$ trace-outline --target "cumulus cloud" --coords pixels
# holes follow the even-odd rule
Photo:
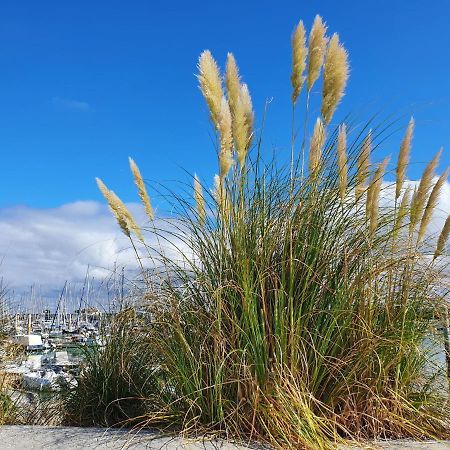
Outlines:
[[[52,100],[54,108],[58,110],[65,110],[85,112],[90,110],[90,106],[89,103],[82,101],[71,99],[55,97]]]
[[[8,285],[17,292],[25,292],[33,284],[38,284],[44,293],[61,288],[67,279],[70,283],[83,281],[88,264],[90,268],[90,275],[99,279],[109,276],[114,265],[127,267],[131,270],[137,270],[136,259],[127,239],[120,231],[106,206],[92,201],[80,201],[49,209],[39,209],[22,206],[0,209],[0,256],[2,260],[0,274]],[[129,205],[137,217],[144,223],[141,208],[137,205]]]

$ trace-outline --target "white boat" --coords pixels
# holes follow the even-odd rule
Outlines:
[[[13,343],[23,346],[28,350],[41,350],[45,348],[43,344],[41,335],[35,334],[18,334],[13,337]]]

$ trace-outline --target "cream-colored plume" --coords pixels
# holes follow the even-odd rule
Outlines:
[[[410,152],[413,133],[414,127],[414,120],[415,119],[411,118],[402,141],[401,143],[398,161],[396,171],[396,200],[398,199],[401,193],[402,188],[406,173],[407,167],[409,163]]]
[[[137,165],[134,160],[130,156],[129,160],[130,168],[132,173],[138,190],[138,194],[144,206],[147,215],[150,220],[154,220],[154,214],[148,194],[146,189],[145,184],[140,171]]]
[[[238,162],[242,168],[245,163],[245,159],[250,146],[253,132],[253,111],[251,98],[246,84],[241,84],[238,67],[234,55],[229,52],[227,56],[226,75],[226,81],[228,102],[232,121],[232,133],[236,150]]]
[[[200,54],[198,68],[199,72],[198,77],[201,91],[207,103],[213,123],[215,124],[216,129],[219,129],[221,117],[221,108],[223,93],[222,82],[219,69],[217,64],[209,50],[206,50]]]
[[[369,221],[369,230],[371,235],[373,235],[377,229],[379,213],[379,197],[381,189],[383,177],[385,172],[385,170],[390,158],[388,157],[383,160],[383,161],[378,167],[373,177],[368,189],[367,196],[367,203],[366,208],[367,214]]]
[[[348,53],[339,41],[339,36],[335,33],[332,37],[328,45],[324,63],[322,105],[321,111],[325,124],[329,123],[342,97],[343,97],[349,74]]]
[[[419,243],[423,238],[425,234],[426,230],[428,226],[431,221],[433,213],[438,203],[440,193],[444,184],[447,180],[449,172],[449,169],[446,169],[442,175],[439,178],[431,191],[428,201],[424,210],[423,216],[420,224],[418,236]]]
[[[301,20],[293,32],[292,39],[292,64],[291,83],[293,88],[292,101],[295,104],[305,80],[304,73],[306,65],[306,60],[308,52],[306,45],[306,38],[305,29],[302,21]]]
[[[366,189],[366,181],[369,173],[370,157],[372,149],[372,134],[370,130],[368,134],[364,140],[362,144],[360,153],[357,162],[357,170],[355,191],[356,201],[359,201]]]
[[[254,119],[254,115],[252,102],[251,98],[247,84],[243,83],[240,89],[240,101],[242,102],[249,130],[253,131]]]
[[[347,187],[348,168],[347,157],[347,134],[346,125],[342,123],[339,127],[337,147],[337,161],[338,165],[339,177],[339,194],[342,202],[344,201],[346,193]]]
[[[436,248],[434,255],[434,259],[435,258],[442,255],[443,253],[450,234],[450,214],[447,218],[439,236]]]
[[[206,218],[205,199],[204,201],[203,190],[201,184],[196,174],[194,176],[194,199],[195,199],[198,216],[199,224],[204,225]]]
[[[214,177],[214,187],[213,196],[218,204],[222,203],[221,202],[221,190],[222,192],[221,185],[221,181],[220,176],[216,174]]]
[[[416,192],[413,198],[410,215],[410,232],[411,234],[417,224],[421,220],[426,204],[429,192],[431,188],[433,177],[441,155],[442,150],[441,148],[438,152],[430,162],[425,169]]]
[[[140,229],[137,225],[132,215],[126,206],[114,192],[108,189],[101,179],[97,178],[96,179],[97,184],[100,190],[107,202],[109,207],[116,219],[122,231],[126,236],[131,237],[131,231],[144,243],[144,239]]]
[[[232,134],[232,120],[229,105],[225,97],[223,96],[221,106],[221,115],[219,124],[220,136],[219,165],[220,173],[220,177],[223,179],[228,173],[233,163],[232,154],[233,141]]]
[[[309,153],[309,170],[311,175],[314,176],[317,172],[320,167],[321,163],[322,149],[325,143],[326,135],[324,126],[322,120],[319,118],[317,118],[312,137],[311,137]]]
[[[398,210],[396,214],[393,230],[393,238],[395,243],[398,236],[400,230],[404,223],[405,218],[407,217],[411,199],[411,189],[409,185],[404,193]]]
[[[227,90],[227,95],[232,116],[234,116],[234,111],[237,104],[240,92],[240,79],[238,67],[235,59],[233,53],[228,53],[227,56],[226,71],[225,78]]]
[[[316,14],[309,37],[308,59],[307,70],[307,87],[309,92],[318,78],[323,64],[325,51],[327,42],[327,39],[325,35],[327,28],[321,17]]]
[[[253,113],[250,95],[246,84],[241,84],[239,94],[233,118],[233,134],[237,157],[240,167],[244,166],[246,157],[251,143],[253,132],[252,128],[253,124]]]

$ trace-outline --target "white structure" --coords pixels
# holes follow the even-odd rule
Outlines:
[[[33,334],[25,334],[23,335],[18,335],[14,336],[13,341],[15,343],[19,345],[25,346],[27,350],[38,350],[43,349],[43,344],[41,335]]]

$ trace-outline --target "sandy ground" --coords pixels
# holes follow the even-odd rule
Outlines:
[[[109,430],[94,428],[44,427],[35,426],[0,426],[0,450],[41,450],[45,449],[58,450],[122,449],[143,450],[241,450],[256,447],[249,447],[245,445],[236,445],[220,441],[194,441],[177,438],[161,437],[150,432],[141,433],[137,436],[125,430]],[[362,449],[416,450],[450,450],[450,443],[398,441],[392,442],[381,442],[376,445],[369,445],[358,447]]]

